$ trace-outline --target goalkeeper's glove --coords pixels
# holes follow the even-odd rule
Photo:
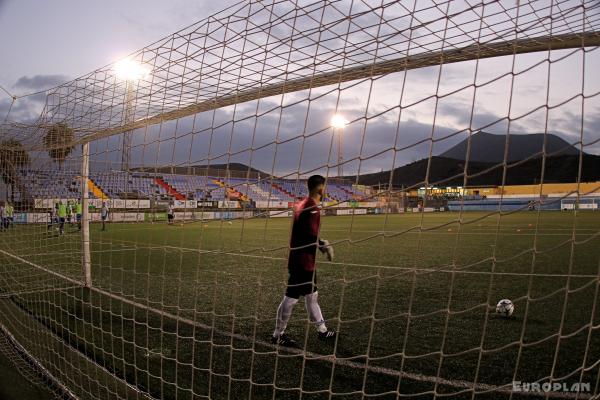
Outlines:
[[[328,240],[323,240],[319,239],[319,249],[321,252],[326,254],[328,261],[332,261],[334,257],[334,250],[332,244],[331,246]]]

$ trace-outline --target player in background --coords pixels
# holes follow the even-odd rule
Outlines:
[[[83,208],[82,207],[82,203],[80,199],[77,199],[77,201],[75,205],[76,218],[78,227],[78,230],[81,231],[82,226],[81,221],[82,223],[82,212]]]
[[[0,231],[2,231],[4,230],[5,220],[5,208],[4,203],[0,203]]]
[[[68,200],[66,205],[67,211],[67,221],[69,225],[72,225],[73,223],[73,211],[72,202],[69,200]]]
[[[47,226],[47,230],[51,230],[55,223],[56,223],[58,216],[57,212],[58,208],[58,204],[54,204],[49,211],[49,222]]]
[[[7,202],[5,208],[5,228],[8,229],[11,227],[14,221],[14,208],[11,203]]]
[[[174,216],[174,207],[172,202],[170,202],[168,208],[168,224],[171,225],[173,224]]]
[[[294,212],[288,263],[288,282],[284,297],[277,310],[276,321],[276,326],[271,339],[271,343],[289,347],[296,347],[296,342],[284,333],[291,316],[293,308],[298,302],[300,296],[304,296],[305,305],[310,321],[315,324],[320,340],[334,340],[337,332],[327,329],[318,301],[317,280],[315,266],[315,262],[317,247],[322,253],[326,253],[329,260],[333,260],[333,248],[328,241],[319,239],[320,211],[318,205],[324,195],[325,185],[325,177],[318,175],[314,175],[309,178],[307,183],[309,192],[309,196],[298,203],[295,208]]]
[[[64,234],[64,227],[67,216],[67,205],[63,203],[61,199],[58,204],[58,211],[59,227],[59,231],[61,235]]]
[[[102,223],[102,231],[105,231],[106,229],[106,221],[108,218],[109,213],[109,209],[106,203],[107,202],[102,202],[101,213],[100,211]]]

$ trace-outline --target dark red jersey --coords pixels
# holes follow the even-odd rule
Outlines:
[[[290,244],[291,249],[289,254],[288,265],[289,270],[299,270],[314,271],[320,220],[320,210],[316,202],[312,198],[308,197],[297,203],[295,207]]]

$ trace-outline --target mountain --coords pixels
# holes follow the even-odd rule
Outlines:
[[[544,144],[544,137],[546,137],[546,155],[579,155],[579,150],[560,137],[552,134],[513,134],[508,136],[509,141],[508,148],[507,161],[512,162],[523,160],[535,154],[541,154]],[[469,161],[478,162],[487,162],[498,163],[503,161],[507,136],[505,135],[497,135],[481,131],[471,135],[470,146],[470,154]],[[438,156],[458,160],[465,160],[467,155],[467,150],[468,140],[466,139]]]
[[[463,174],[465,165],[465,161],[439,156],[433,156],[429,168],[428,181],[430,185],[447,186],[461,186],[465,185]],[[578,176],[580,159],[579,155],[560,155],[546,158],[545,163],[543,182],[548,183],[557,183],[576,182]],[[502,184],[504,168],[502,163],[493,162],[469,161],[467,171],[468,178],[466,182],[467,186],[494,186]],[[526,161],[514,163],[508,166],[504,183],[513,185],[541,183],[542,157],[537,157]],[[393,187],[411,187],[423,185],[427,174],[428,164],[428,159],[423,159],[393,170]],[[587,154],[582,154],[581,182],[600,181],[600,156]],[[390,177],[390,170],[377,173],[367,174],[359,176],[359,183],[367,185],[388,184]]]

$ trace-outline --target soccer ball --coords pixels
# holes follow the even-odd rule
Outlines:
[[[228,224],[231,225],[232,225],[232,221],[228,221]]]
[[[496,308],[496,313],[504,317],[509,317],[513,314],[514,310],[514,305],[511,300],[507,299],[502,299],[497,303]]]

